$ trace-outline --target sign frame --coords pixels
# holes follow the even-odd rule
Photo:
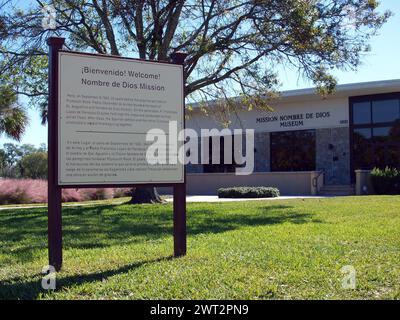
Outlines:
[[[186,169],[183,164],[183,181],[171,183],[166,182],[160,183],[123,183],[119,184],[113,183],[73,184],[63,185],[59,184],[59,129],[59,101],[60,89],[59,85],[60,59],[60,52],[67,52],[73,54],[96,56],[102,58],[107,57],[115,59],[133,60],[152,63],[173,64],[182,66],[182,77],[184,78],[184,61],[187,54],[180,52],[173,53],[171,56],[171,62],[161,62],[115,56],[76,52],[63,50],[65,38],[55,37],[48,37],[47,42],[49,47],[48,84],[48,199],[48,251],[49,265],[53,266],[56,271],[61,271],[63,261],[62,246],[62,199],[61,195],[63,187],[73,188],[120,187],[173,187],[173,227],[174,249],[174,256],[178,257],[186,255],[187,248],[186,235]],[[181,90],[183,111],[182,112],[183,121],[182,126],[184,130],[185,126],[185,118],[184,81]]]
[[[178,88],[180,89],[181,102],[182,110],[180,110],[180,118],[179,120],[182,125],[183,130],[185,126],[185,118],[184,85],[183,81],[184,77],[183,72],[183,64],[179,63],[159,61],[155,61],[108,55],[74,52],[76,51],[58,50],[59,57],[58,72],[58,86],[59,90],[57,111],[60,116],[62,105],[61,89],[61,56],[64,54],[71,56],[92,57],[107,60],[117,60],[134,61],[139,63],[155,65],[159,64],[164,65],[170,65],[181,69],[182,77],[182,87]],[[61,143],[62,139],[61,124],[61,118],[59,115],[58,120],[58,168],[58,184],[65,187],[80,188],[84,185],[92,188],[110,186],[132,186],[132,184],[146,186],[146,185],[168,186],[172,184],[185,183],[184,165],[180,163],[181,171],[180,173],[182,178],[183,179],[170,181],[135,181],[129,182],[123,181],[119,182],[113,181],[112,183],[102,182],[93,182],[74,183],[62,182],[60,181],[61,173]]]

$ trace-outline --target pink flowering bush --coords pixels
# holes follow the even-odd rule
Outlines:
[[[63,189],[62,192],[62,202],[77,202],[84,201],[84,199],[80,193],[78,189]],[[46,190],[47,192],[47,189]]]
[[[0,204],[18,204],[41,203],[47,203],[47,180],[19,179],[0,179]],[[130,188],[98,188],[100,189],[92,188],[86,189],[63,189],[62,194],[62,202],[76,202],[92,200],[99,200],[130,196]]]
[[[114,198],[118,198],[132,196],[132,189],[130,188],[115,188],[114,191]]]
[[[0,181],[0,204],[13,204],[36,203],[40,203],[47,202],[47,181],[43,180],[17,179],[4,179]]]

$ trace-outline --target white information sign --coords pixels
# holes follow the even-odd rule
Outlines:
[[[182,130],[184,125],[183,67],[179,65],[105,56],[81,54],[61,51],[59,55],[59,101],[58,105],[59,125],[58,147],[59,153],[59,185],[70,185],[180,183],[184,182],[184,166],[178,161],[169,161],[165,164],[149,164],[146,159],[146,151],[153,142],[146,141],[146,135],[150,129],[162,129],[168,136],[169,145],[175,145],[179,149],[182,144],[174,135],[169,136],[169,122],[176,122],[177,131]]]

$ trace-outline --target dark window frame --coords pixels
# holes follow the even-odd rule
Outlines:
[[[374,107],[373,102],[385,101],[396,100],[397,100],[397,109],[398,107],[397,114],[397,119],[394,121],[399,120],[400,120],[400,98],[398,97],[396,97],[392,99],[375,99],[371,100],[370,105],[371,103],[371,124],[374,124],[381,125],[385,123],[393,123],[393,121],[379,122],[375,122],[374,115]]]
[[[317,166],[316,159],[316,148],[317,150],[316,142],[316,138],[317,132],[316,134],[316,129],[306,129],[302,130],[298,130],[284,131],[272,132],[270,133],[270,137],[269,146],[271,155],[270,156],[270,171],[273,172],[300,172],[315,171]],[[312,167],[314,168],[308,169],[309,168],[302,170],[283,170],[285,171],[279,170],[275,170],[274,166],[273,165],[273,145],[274,141],[273,140],[273,136],[276,134],[284,134],[282,133],[289,134],[295,134],[300,132],[312,132],[314,136],[314,143],[313,150],[314,148],[313,162]]]
[[[359,96],[354,96],[349,98],[349,126],[350,148],[350,159],[351,177],[353,184],[355,181],[355,165],[354,158],[355,160],[354,149],[354,129],[371,129],[372,138],[373,140],[373,129],[378,128],[387,127],[391,127],[396,124],[396,120],[390,122],[374,123],[372,102],[375,101],[393,100],[397,99],[400,100],[400,92],[394,92],[392,93],[388,93],[378,94]],[[354,103],[361,103],[364,102],[370,102],[371,124],[354,124],[353,113],[353,107]],[[371,146],[373,150],[381,144],[375,143],[371,140]],[[388,145],[400,145],[399,143],[394,142]]]
[[[243,167],[243,165],[238,165],[235,160],[234,153],[234,142],[235,138],[234,134],[231,135],[232,141],[232,152],[231,150],[232,158],[232,164],[225,164],[224,149],[225,139],[224,135],[219,136],[220,142],[220,164],[212,164],[212,136],[208,137],[209,141],[208,142],[208,146],[209,164],[202,164],[203,169],[203,173],[234,173],[237,167]]]
[[[353,115],[351,119],[354,125],[357,126],[367,126],[369,127],[373,122],[372,113],[373,115],[372,108],[372,100],[369,100],[365,101],[356,101],[352,102],[351,106],[352,112]],[[368,102],[369,104],[369,123],[361,124],[354,124],[354,104],[359,103],[365,103]]]

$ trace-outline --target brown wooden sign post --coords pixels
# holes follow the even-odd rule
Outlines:
[[[47,40],[49,47],[49,75],[48,126],[48,242],[49,264],[54,267],[57,271],[61,270],[63,261],[62,248],[62,209],[61,205],[62,201],[61,193],[64,186],[69,188],[122,187],[137,187],[141,186],[162,187],[173,187],[173,225],[174,247],[174,256],[178,257],[186,254],[186,173],[183,165],[183,170],[180,175],[181,178],[172,183],[163,181],[157,181],[151,180],[148,182],[125,181],[116,183],[112,180],[105,179],[101,181],[84,181],[84,183],[60,183],[61,179],[61,175],[60,163],[65,157],[60,156],[60,142],[59,138],[61,133],[60,122],[61,116],[59,107],[61,96],[62,83],[60,80],[60,54],[84,57],[98,58],[97,60],[105,59],[117,61],[120,60],[137,62],[142,69],[147,63],[150,67],[156,64],[165,68],[169,65],[178,65],[183,66],[186,54],[182,53],[176,53],[171,56],[172,63],[150,61],[102,55],[69,52],[62,49],[65,41],[65,38],[52,37]],[[184,129],[184,89],[182,84],[180,95],[182,100],[180,104],[183,106],[181,124]],[[88,134],[107,133],[105,132],[87,131]],[[182,73],[180,78],[183,79],[183,67],[180,67]],[[109,132],[112,134],[119,134],[125,132]],[[175,95],[179,95],[178,91]]]
[[[49,264],[59,271],[62,265],[62,211],[61,204],[62,200],[61,195],[62,189],[58,184],[58,90],[58,72],[59,62],[58,55],[64,44],[65,39],[61,38],[49,38],[47,42],[49,46],[49,59],[48,88],[49,92],[48,109],[48,242]]]
[[[174,256],[177,257],[181,256],[186,255],[187,246],[186,239],[187,236],[186,231],[186,171],[185,169],[184,178],[185,183],[181,184],[176,184],[173,189],[173,219],[174,249]],[[187,54],[177,52],[179,53],[172,54],[171,58],[173,63],[183,65]]]

